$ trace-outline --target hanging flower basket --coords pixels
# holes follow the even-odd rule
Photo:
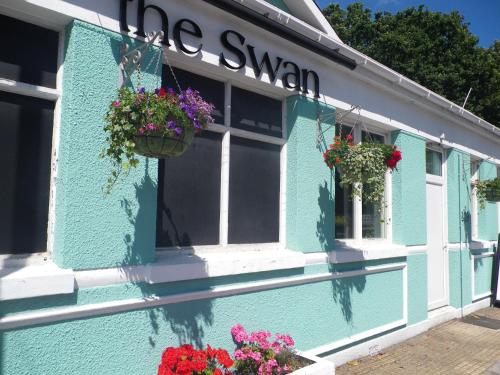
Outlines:
[[[393,145],[379,144],[370,142],[354,145],[352,136],[348,135],[345,137],[336,136],[333,142],[323,154],[324,160],[327,166],[331,169],[336,168],[340,175],[341,179],[340,184],[343,186],[352,186],[353,196],[363,197],[363,202],[380,203],[384,195],[385,181],[385,174],[388,169],[393,170],[402,158],[402,152]]]
[[[194,137],[194,129],[190,127],[186,127],[180,136],[176,136],[145,134],[141,135],[139,134],[135,135],[133,139],[135,145],[134,149],[136,154],[148,157],[157,158],[176,157],[181,155],[185,152],[192,142]]]
[[[194,136],[209,124],[213,122],[212,113],[215,106],[204,101],[197,91],[190,88],[177,94],[171,89],[158,88],[152,92],[147,92],[144,88],[140,88],[136,91],[126,87],[119,90],[117,99],[112,102],[105,118],[106,122],[104,129],[107,134],[108,148],[102,152],[102,156],[109,156],[115,166],[104,190],[108,193],[122,170],[126,172],[139,164],[138,155],[156,158],[175,157],[182,155],[190,145]]]
[[[485,209],[486,202],[500,202],[500,178],[493,179],[482,181],[475,181],[476,189],[476,194],[481,209]]]

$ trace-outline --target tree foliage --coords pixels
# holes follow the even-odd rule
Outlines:
[[[460,14],[454,11],[449,14],[430,11],[423,6],[407,9],[394,14],[387,12],[373,13],[359,2],[348,5],[346,10],[335,4],[330,4],[322,11],[341,39],[345,43],[461,106],[469,89],[473,88],[465,108],[495,125],[500,127],[500,40],[495,41],[491,47],[485,48],[478,46],[478,38],[470,32],[468,25]]]

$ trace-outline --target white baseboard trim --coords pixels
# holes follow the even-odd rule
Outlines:
[[[450,320],[458,318],[472,313],[480,309],[490,306],[490,299],[488,298],[468,305],[461,309],[449,306],[430,312],[427,320],[415,324],[359,344],[325,357],[324,358],[334,362],[337,367],[349,361],[368,356],[372,356],[384,349],[402,342],[426,331],[433,327]]]

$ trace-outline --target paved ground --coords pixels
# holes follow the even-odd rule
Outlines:
[[[500,352],[500,308],[488,308],[479,311],[466,318],[467,321],[484,324],[483,326],[473,325],[460,320],[455,320],[445,323],[407,341],[389,348],[375,356],[349,362],[336,370],[336,375],[387,374],[417,374],[421,375],[444,374],[500,374],[493,369],[500,369]]]

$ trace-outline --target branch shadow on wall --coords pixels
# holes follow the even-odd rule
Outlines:
[[[335,203],[333,198],[332,189],[328,187],[327,181],[324,184],[319,186],[318,204],[321,210],[319,218],[317,222],[317,228],[316,233],[322,245],[322,248],[330,251],[335,249],[335,235],[334,231],[335,215]],[[332,295],[335,302],[340,305],[341,311],[345,321],[349,324],[353,324],[352,293],[362,293],[365,288],[366,282],[366,278],[363,274],[359,276],[338,278],[331,281],[332,287]],[[344,270],[336,264],[329,263],[329,272],[334,273]]]
[[[121,202],[122,207],[129,221],[132,225],[134,233],[125,233],[124,242],[127,248],[127,253],[120,267],[123,273],[127,275],[129,280],[140,289],[144,298],[156,297],[202,289],[206,290],[212,287],[211,283],[206,280],[198,281],[173,282],[166,284],[151,284],[141,278],[139,273],[135,272],[129,265],[134,264],[144,264],[143,254],[144,250],[144,244],[150,243],[151,233],[151,209],[145,209],[146,205],[151,204],[151,196],[157,197],[157,185],[148,174],[148,161],[146,160],[145,174],[141,182],[135,184],[135,203],[123,198]],[[154,347],[158,344],[163,348],[169,346],[176,346],[180,344],[191,344],[198,347],[204,346],[205,327],[213,324],[212,300],[207,299],[170,304],[143,310],[150,320],[151,330],[148,339],[150,347]],[[172,332],[177,338],[177,342],[158,342],[158,338],[161,334],[162,326],[162,321],[168,323]],[[202,262],[199,272],[208,274]],[[133,207],[138,207],[135,213]],[[195,253],[190,256],[196,257]]]

